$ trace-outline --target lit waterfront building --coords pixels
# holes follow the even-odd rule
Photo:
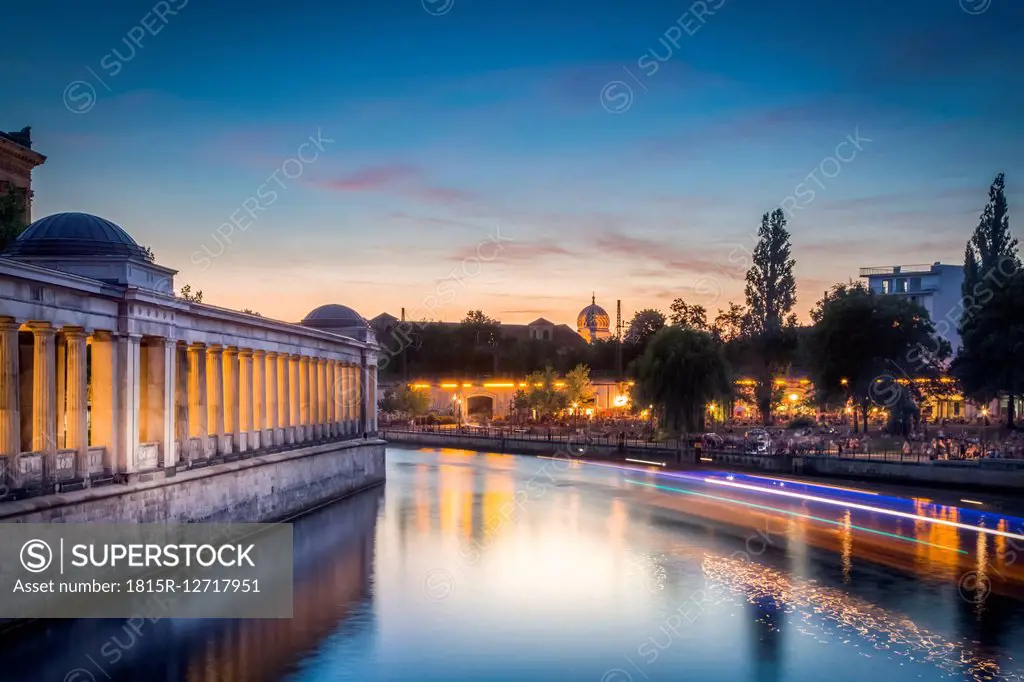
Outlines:
[[[859,275],[866,279],[870,290],[878,294],[903,296],[919,304],[926,310],[941,336],[950,342],[954,355],[961,343],[958,331],[958,324],[963,310],[961,289],[964,277],[963,266],[934,263],[930,265],[911,265],[862,268]]]
[[[36,220],[0,256],[0,483],[7,489],[61,490],[68,486],[146,480],[219,459],[245,457],[338,440],[371,438],[377,429],[377,347],[372,331],[352,309],[337,304],[315,309],[301,326],[175,297],[174,270],[154,263],[151,254],[118,225],[97,216],[65,212]]]
[[[592,303],[581,310],[577,318],[577,332],[589,343],[610,338],[610,318],[607,312],[600,306],[596,304],[596,296],[592,296]]]

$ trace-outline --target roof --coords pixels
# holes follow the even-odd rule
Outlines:
[[[121,256],[151,262],[151,258],[147,250],[137,244],[133,238],[119,226],[109,220],[86,213],[69,212],[55,214],[42,218],[30,224],[4,252],[4,256],[12,258],[25,257],[42,257]]]
[[[326,304],[313,309],[301,322],[302,325],[321,329],[326,329],[350,327],[368,327],[366,320],[351,308],[338,304]]]
[[[529,327],[541,325],[552,325],[555,324],[545,318],[541,317],[533,321],[528,324]]]
[[[5,139],[21,146],[27,149],[31,149],[32,145],[31,138],[31,127],[28,126],[17,132],[6,132],[0,131],[0,138]]]

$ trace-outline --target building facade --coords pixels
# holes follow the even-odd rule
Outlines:
[[[59,489],[65,483],[131,482],[142,475],[222,459],[298,447],[334,439],[371,437],[376,431],[377,345],[366,325],[361,339],[185,300],[174,296],[174,270],[158,265],[121,227],[96,216],[73,213],[50,216],[34,223],[0,256],[0,482],[8,489]]]
[[[930,265],[904,265],[864,268],[860,272],[860,276],[865,279],[870,290],[878,294],[901,296],[919,304],[927,311],[939,334],[949,342],[955,355],[961,344],[958,327],[963,308],[961,290],[964,277],[963,266],[934,263]]]
[[[0,193],[4,193],[11,187],[15,188],[23,194],[25,208],[23,219],[25,225],[31,222],[32,208],[32,172],[34,168],[44,163],[46,157],[32,150],[31,128],[27,127],[17,132],[0,132]]]

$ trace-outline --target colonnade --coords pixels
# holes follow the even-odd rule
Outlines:
[[[63,326],[0,317],[0,484],[15,478],[49,483],[67,479],[138,474],[149,470],[196,463],[202,460],[342,438],[363,437],[376,432],[377,369],[358,348],[333,351],[297,348],[292,352],[254,348],[239,340],[238,344],[186,342],[169,338]]]

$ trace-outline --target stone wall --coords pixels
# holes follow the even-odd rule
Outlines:
[[[385,431],[380,436],[389,442],[424,447],[459,448],[484,452],[519,454],[550,455],[561,453],[597,459],[645,458],[672,463],[688,463],[687,454],[674,450],[662,448],[627,447],[620,449],[615,445],[574,442],[567,443],[563,440],[521,440],[513,438],[508,439],[456,433],[450,434],[444,433]]]
[[[43,523],[172,523],[207,522],[258,522],[278,520],[355,491],[382,483],[385,479],[385,446],[383,441],[374,439],[330,443],[179,472],[176,476],[157,480],[104,486],[68,493],[0,503],[0,522]]]

